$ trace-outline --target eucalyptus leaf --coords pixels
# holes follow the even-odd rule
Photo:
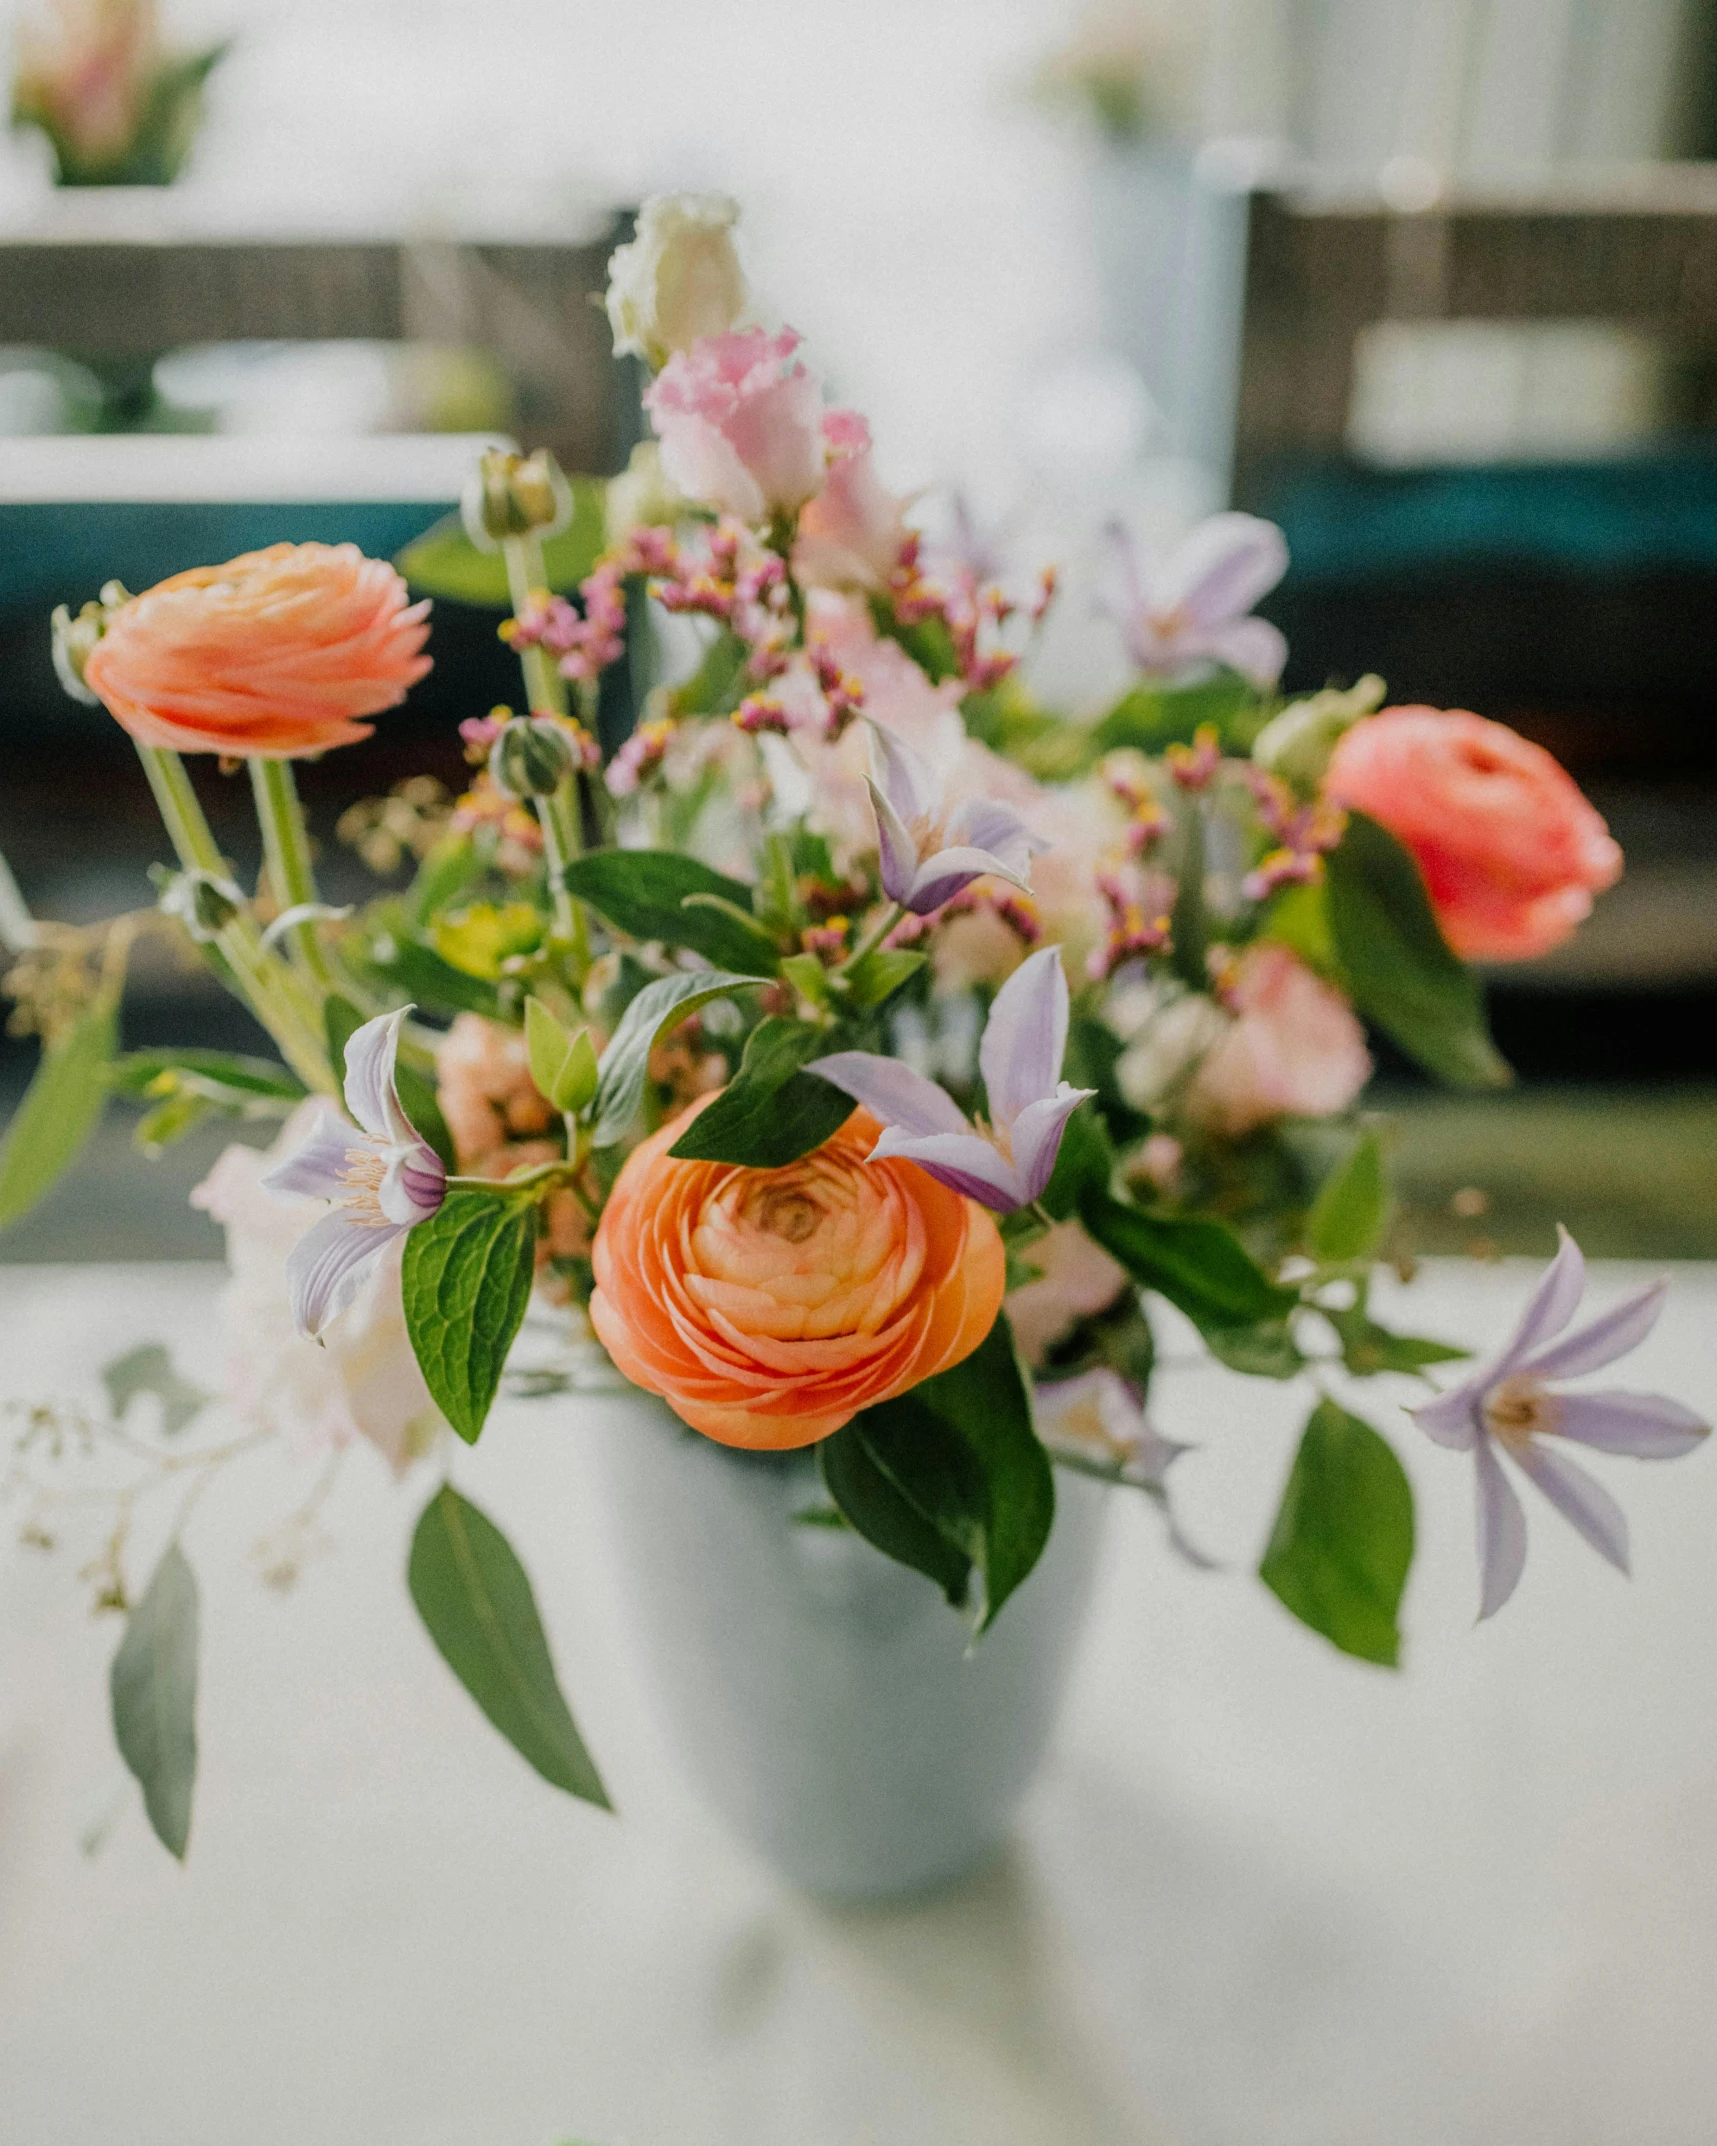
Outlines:
[[[550,1783],[605,1810],[612,1806],[559,1686],[528,1575],[502,1533],[483,1512],[445,1483],[423,1511],[414,1533],[408,1564],[408,1586],[423,1622],[442,1657],[491,1722],[538,1773]]]
[[[184,1429],[212,1397],[181,1376],[173,1364],[168,1349],[159,1342],[141,1344],[104,1365],[100,1373],[115,1419],[123,1418],[132,1401],[140,1394],[154,1396],[160,1404],[161,1430],[169,1438]]]
[[[1344,1162],[1324,1180],[1308,1216],[1306,1238],[1308,1251],[1323,1264],[1339,1264],[1368,1259],[1376,1252],[1387,1230],[1392,1205],[1386,1164],[1381,1142],[1374,1132],[1363,1133]]]
[[[595,909],[611,925],[635,939],[686,948],[722,968],[752,975],[775,975],[780,967],[780,954],[764,927],[751,917],[752,889],[691,857],[672,851],[607,848],[590,851],[567,864],[564,877],[569,892]]]
[[[1347,1654],[1385,1666],[1398,1665],[1401,1641],[1398,1612],[1414,1550],[1413,1498],[1407,1478],[1390,1445],[1368,1424],[1326,1399],[1317,1405],[1306,1425],[1260,1569],[1260,1577],[1290,1612]]]
[[[599,1148],[616,1144],[629,1130],[643,1098],[651,1051],[662,1036],[705,1003],[759,986],[763,979],[750,975],[702,971],[683,971],[648,984],[631,1000],[601,1059],[599,1078],[593,1105],[593,1145]]]
[[[438,1211],[406,1234],[402,1270],[402,1303],[412,1346],[433,1399],[455,1431],[468,1442],[476,1441],[494,1399],[509,1350],[527,1308],[533,1281],[537,1217],[536,1205],[526,1198],[459,1189],[450,1191]]]
[[[819,1147],[845,1123],[855,1107],[851,1098],[820,1077],[800,1070],[807,1060],[829,1050],[829,1031],[782,1015],[761,1022],[748,1039],[740,1069],[728,1087],[699,1112],[669,1152],[677,1159],[714,1161],[764,1169],[782,1168]]]
[[[109,1071],[117,1040],[117,1001],[106,993],[90,1005],[67,1034],[45,1052],[0,1145],[0,1229],[8,1226],[30,1211],[77,1159],[98,1123],[107,1100]]]
[[[1329,921],[1335,948],[1358,1007],[1404,1051],[1448,1086],[1472,1089],[1505,1086],[1513,1076],[1489,1036],[1479,981],[1443,941],[1416,861],[1392,834],[1361,812],[1350,812],[1344,838],[1326,858]]]
[[[197,1587],[191,1567],[175,1541],[166,1548],[143,1596],[130,1610],[123,1639],[110,1669],[110,1696],[113,1727],[120,1754],[141,1787],[151,1827],[168,1851],[182,1861],[188,1844],[197,1756],[195,1717],[199,1617]]]

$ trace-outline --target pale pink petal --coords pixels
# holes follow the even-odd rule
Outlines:
[[[950,1188],[999,1212],[1011,1212],[1028,1202],[1015,1171],[989,1142],[976,1132],[944,1133],[917,1137],[891,1127],[884,1131],[869,1159],[899,1158],[913,1161]]]
[[[350,1123],[325,1106],[314,1120],[305,1143],[261,1179],[264,1190],[279,1196],[310,1196],[326,1199],[338,1198],[350,1188],[341,1180],[354,1149],[368,1149],[368,1145]]]
[[[1654,1329],[1668,1291],[1669,1281],[1665,1276],[1636,1292],[1599,1317],[1539,1349],[1514,1366],[1519,1375],[1547,1379],[1581,1376],[1603,1368],[1638,1346]]]
[[[929,813],[938,802],[940,785],[923,759],[880,723],[870,724],[871,755],[880,777],[880,788],[901,820],[909,823]]]
[[[809,1062],[804,1069],[823,1078],[872,1112],[884,1124],[914,1135],[969,1133],[967,1122],[952,1098],[935,1082],[900,1061],[864,1052],[851,1051],[832,1054]]]
[[[1489,1437],[1480,1437],[1475,1446],[1478,1551],[1481,1575],[1480,1622],[1496,1613],[1512,1595],[1523,1571],[1526,1549],[1525,1517],[1517,1494],[1504,1475]]]
[[[992,1123],[1008,1128],[1029,1104],[1054,1094],[1061,1074],[1069,1026],[1069,993],[1058,947],[1050,946],[1033,953],[1000,988],[990,1012],[978,1054]]]
[[[300,1333],[315,1336],[354,1301],[372,1264],[402,1232],[399,1226],[373,1227],[355,1221],[348,1209],[336,1208],[313,1226],[297,1243],[285,1264],[295,1326]]]
[[[1677,1458],[1695,1449],[1709,1434],[1710,1427],[1691,1410],[1665,1396],[1624,1391],[1598,1391],[1557,1396],[1554,1433],[1598,1450],[1644,1459]]]
[[[1511,1456],[1553,1505],[1595,1549],[1625,1575],[1629,1570],[1628,1526],[1625,1515],[1610,1493],[1574,1462],[1535,1438]]]
[[[1285,637],[1275,625],[1261,618],[1251,617],[1233,622],[1210,634],[1208,646],[1212,655],[1260,688],[1273,687],[1281,676],[1289,653]]]
[[[1154,613],[1182,612],[1207,633],[1244,616],[1282,577],[1288,565],[1288,549],[1281,531],[1275,524],[1245,513],[1231,512],[1212,515],[1192,530],[1151,579],[1149,602]]]

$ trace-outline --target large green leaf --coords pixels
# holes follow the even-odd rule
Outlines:
[[[449,1192],[439,1210],[406,1235],[402,1274],[403,1307],[412,1345],[432,1396],[455,1431],[468,1442],[476,1441],[497,1391],[507,1354],[527,1308],[533,1280],[538,1210],[527,1198],[460,1189]]]
[[[371,940],[366,957],[377,973],[413,1003],[439,1014],[473,1011],[493,1020],[502,1017],[501,993],[494,982],[455,967],[427,945],[403,932],[384,931]]]
[[[781,956],[766,930],[751,917],[752,889],[688,856],[673,851],[609,849],[593,850],[571,861],[565,872],[566,887],[618,929],[636,939],[687,948],[720,967],[749,975],[774,975]]]
[[[1346,1159],[1324,1180],[1308,1216],[1306,1238],[1309,1253],[1322,1264],[1339,1264],[1367,1259],[1376,1252],[1387,1230],[1391,1208],[1390,1186],[1382,1145],[1375,1132],[1364,1132]]]
[[[1089,735],[1089,750],[1092,760],[1117,747],[1131,747],[1150,754],[1160,753],[1169,743],[1190,743],[1200,725],[1215,724],[1226,749],[1248,745],[1262,722],[1263,704],[1256,688],[1237,672],[1221,668],[1183,685],[1136,684],[1104,717]]]
[[[724,1091],[698,1114],[669,1152],[678,1159],[707,1160],[767,1169],[781,1168],[824,1144],[856,1108],[851,1098],[825,1080],[801,1070],[806,1061],[829,1050],[829,1031],[785,1016],[772,1016],[761,1023],[748,1039],[739,1073]]]
[[[105,993],[85,1011],[73,1028],[50,1049],[46,1051],[0,1145],[0,1229],[10,1225],[36,1205],[78,1157],[100,1119],[107,1098],[109,1070],[117,1041],[117,1001]]]
[[[965,1606],[970,1588],[971,1560],[884,1471],[864,1436],[860,1418],[820,1442],[816,1451],[824,1485],[837,1509],[858,1534],[890,1558],[930,1577],[956,1609]]]
[[[902,1396],[862,1412],[843,1432],[833,1474],[825,1461],[824,1483],[852,1525],[880,1548],[938,1579],[953,1602],[965,1599],[964,1566],[974,1566],[983,1578],[983,1600],[975,1630],[985,1631],[1040,1557],[1054,1520],[1053,1469],[1033,1427],[1028,1393],[1004,1314],[975,1354]],[[860,1495],[852,1510],[842,1501],[855,1480]],[[928,1527],[940,1547],[930,1546],[921,1529]]]
[[[1407,1478],[1389,1444],[1369,1425],[1327,1399],[1319,1403],[1307,1422],[1261,1566],[1259,1576],[1296,1617],[1350,1655],[1386,1666],[1397,1666],[1400,1648],[1398,1611],[1414,1549],[1413,1501]]]
[[[659,1038],[702,1005],[736,992],[757,987],[763,979],[750,975],[685,971],[651,982],[631,1000],[600,1061],[599,1080],[593,1104],[593,1145],[599,1148],[615,1144],[627,1133],[643,1098],[650,1054]]]
[[[505,557],[477,549],[466,533],[459,513],[447,515],[397,553],[394,563],[415,592],[489,609],[510,610],[511,601]],[[572,591],[592,571],[605,542],[605,487],[600,479],[572,475],[573,516],[568,528],[542,545],[549,589],[563,593]]]
[[[612,1806],[560,1689],[528,1576],[500,1530],[476,1507],[445,1483],[423,1511],[415,1530],[408,1563],[408,1582],[412,1598],[437,1649],[491,1722],[548,1782],[601,1808]]]
[[[168,1851],[183,1861],[188,1841],[197,1755],[195,1720],[198,1638],[198,1589],[190,1566],[176,1542],[166,1549],[143,1596],[130,1610],[123,1639],[110,1669],[110,1696],[114,1734],[123,1760],[140,1785],[151,1826]]]
[[[1077,1209],[1086,1231],[1140,1283],[1175,1303],[1204,1331],[1254,1327],[1278,1321],[1299,1302],[1297,1292],[1273,1284],[1228,1225],[1209,1217],[1153,1214],[1100,1192],[1086,1192]]]
[[[1359,1009],[1423,1067],[1450,1086],[1470,1089],[1503,1086],[1513,1077],[1489,1036],[1479,982],[1442,939],[1417,863],[1392,834],[1362,813],[1352,812],[1341,842],[1327,857],[1330,927],[1336,951]]]

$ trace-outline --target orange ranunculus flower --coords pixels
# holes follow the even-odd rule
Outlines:
[[[410,605],[405,584],[388,563],[367,558],[355,545],[284,544],[174,576],[117,608],[86,663],[85,681],[139,744],[246,757],[297,757],[363,739],[373,727],[356,719],[395,706],[431,666],[425,654],[427,602]]]
[[[881,1128],[862,1108],[813,1154],[776,1171],[672,1159],[667,1153],[701,1103],[640,1145],[620,1171],[596,1237],[591,1317],[598,1336],[625,1377],[666,1399],[688,1425],[723,1444],[762,1449],[798,1448],[830,1435],[865,1407],[897,1395],[968,1356],[987,1337],[1005,1294],[1005,1257],[996,1224],[987,1211],[904,1160],[866,1161]]]

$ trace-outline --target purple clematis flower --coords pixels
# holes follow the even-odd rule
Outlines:
[[[1649,1285],[1571,1333],[1566,1331],[1583,1295],[1586,1268],[1578,1247],[1563,1229],[1560,1249],[1500,1355],[1448,1392],[1412,1411],[1417,1424],[1441,1444],[1473,1453],[1477,1470],[1477,1520],[1481,1583],[1480,1620],[1494,1614],[1512,1594],[1523,1568],[1526,1546],[1525,1515],[1498,1457],[1504,1452],[1593,1547],[1624,1574],[1629,1568],[1627,1519],[1608,1491],[1548,1441],[1559,1437],[1603,1451],[1647,1459],[1675,1458],[1692,1450],[1708,1435],[1709,1426],[1683,1406],[1663,1396],[1615,1390],[1566,1394],[1551,1391],[1547,1381],[1598,1371],[1634,1348],[1653,1330],[1668,1287],[1667,1279]]]
[[[1287,545],[1277,525],[1245,513],[1223,512],[1205,519],[1148,571],[1142,567],[1130,537],[1118,523],[1109,528],[1117,566],[1118,600],[1114,607],[1132,661],[1147,675],[1169,676],[1202,662],[1221,662],[1262,688],[1275,685],[1288,651],[1282,633],[1270,623],[1247,614],[1281,578],[1288,564]]]
[[[878,826],[881,881],[888,898],[920,916],[935,911],[981,876],[996,875],[1029,892],[1026,872],[1032,853],[1046,847],[1011,807],[998,801],[971,795],[949,806],[943,784],[919,757],[879,725],[872,725],[873,748],[880,781],[868,781]]]
[[[399,1236],[438,1211],[446,1194],[445,1165],[411,1123],[400,1102],[394,1077],[399,1035],[409,1007],[366,1022],[351,1035],[346,1050],[345,1101],[358,1129],[329,1109],[316,1120],[305,1146],[261,1181],[271,1192],[332,1200],[334,1209],[303,1236],[286,1261],[297,1330],[314,1337],[354,1300],[373,1262]]]
[[[841,1052],[810,1062],[809,1068],[872,1111],[885,1128],[870,1158],[905,1157],[956,1190],[1003,1214],[1032,1204],[1049,1184],[1068,1117],[1094,1091],[1073,1088],[1060,1079],[1069,1023],[1069,994],[1057,947],[1047,947],[1029,957],[996,995],[978,1054],[992,1120],[974,1129],[941,1086],[897,1060],[862,1052]]]

